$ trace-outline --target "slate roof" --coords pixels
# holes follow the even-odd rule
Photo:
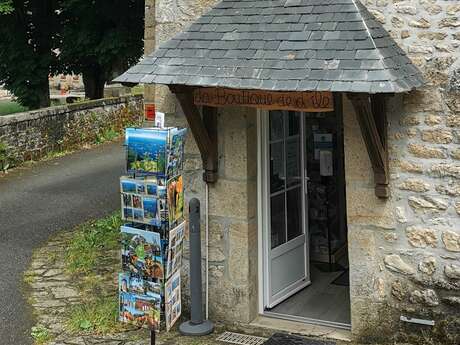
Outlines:
[[[157,50],[113,81],[118,82],[137,83],[176,84],[198,86],[215,86],[232,88],[295,91],[318,91],[384,93],[409,91],[423,84],[423,79],[419,70],[413,65],[404,52],[362,4],[357,0],[223,0],[181,33],[159,46]]]

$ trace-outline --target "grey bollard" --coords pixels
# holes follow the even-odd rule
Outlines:
[[[198,199],[195,198],[190,201],[189,207],[190,221],[189,225],[190,247],[190,283],[191,305],[191,324],[200,324],[203,322],[202,301],[202,286],[201,263],[201,242],[200,219],[200,204]]]
[[[203,320],[202,288],[201,263],[201,245],[200,222],[200,203],[198,199],[194,198],[190,200],[189,207],[190,253],[190,283],[191,305],[191,320],[181,324],[179,328],[180,333],[184,335],[195,336],[207,335],[213,332],[214,327],[213,323],[208,320]]]

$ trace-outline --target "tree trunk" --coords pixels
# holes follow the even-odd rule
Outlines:
[[[44,108],[49,107],[51,103],[50,100],[50,92],[48,75],[44,76],[43,80],[40,84],[40,87],[34,90],[37,96],[38,103],[37,106],[39,108]]]
[[[106,81],[102,69],[99,66],[83,72],[83,81],[85,89],[85,97],[91,99],[100,99],[104,97],[104,87]]]

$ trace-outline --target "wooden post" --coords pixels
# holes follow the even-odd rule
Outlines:
[[[384,95],[372,96],[368,94],[356,93],[351,93],[347,95],[354,107],[364,140],[374,172],[375,188],[375,193],[378,198],[387,198],[390,196],[389,183],[388,158],[387,125]]]
[[[203,119],[198,108],[194,103],[193,94],[193,88],[176,85],[170,85],[169,88],[176,96],[181,106],[201,154],[204,170],[203,179],[209,183],[213,183],[217,181],[218,163],[217,138],[217,119],[215,109],[208,107],[204,107],[203,112]]]

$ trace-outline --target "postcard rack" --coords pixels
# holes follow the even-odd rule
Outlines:
[[[169,330],[181,315],[181,269],[183,241],[185,232],[183,179],[181,174],[184,160],[184,143],[186,130],[177,128],[127,128],[125,140],[126,152],[126,176],[120,177],[121,207],[121,215],[125,223],[121,228],[121,263],[122,271],[119,275],[119,320],[158,331],[162,329]]]

